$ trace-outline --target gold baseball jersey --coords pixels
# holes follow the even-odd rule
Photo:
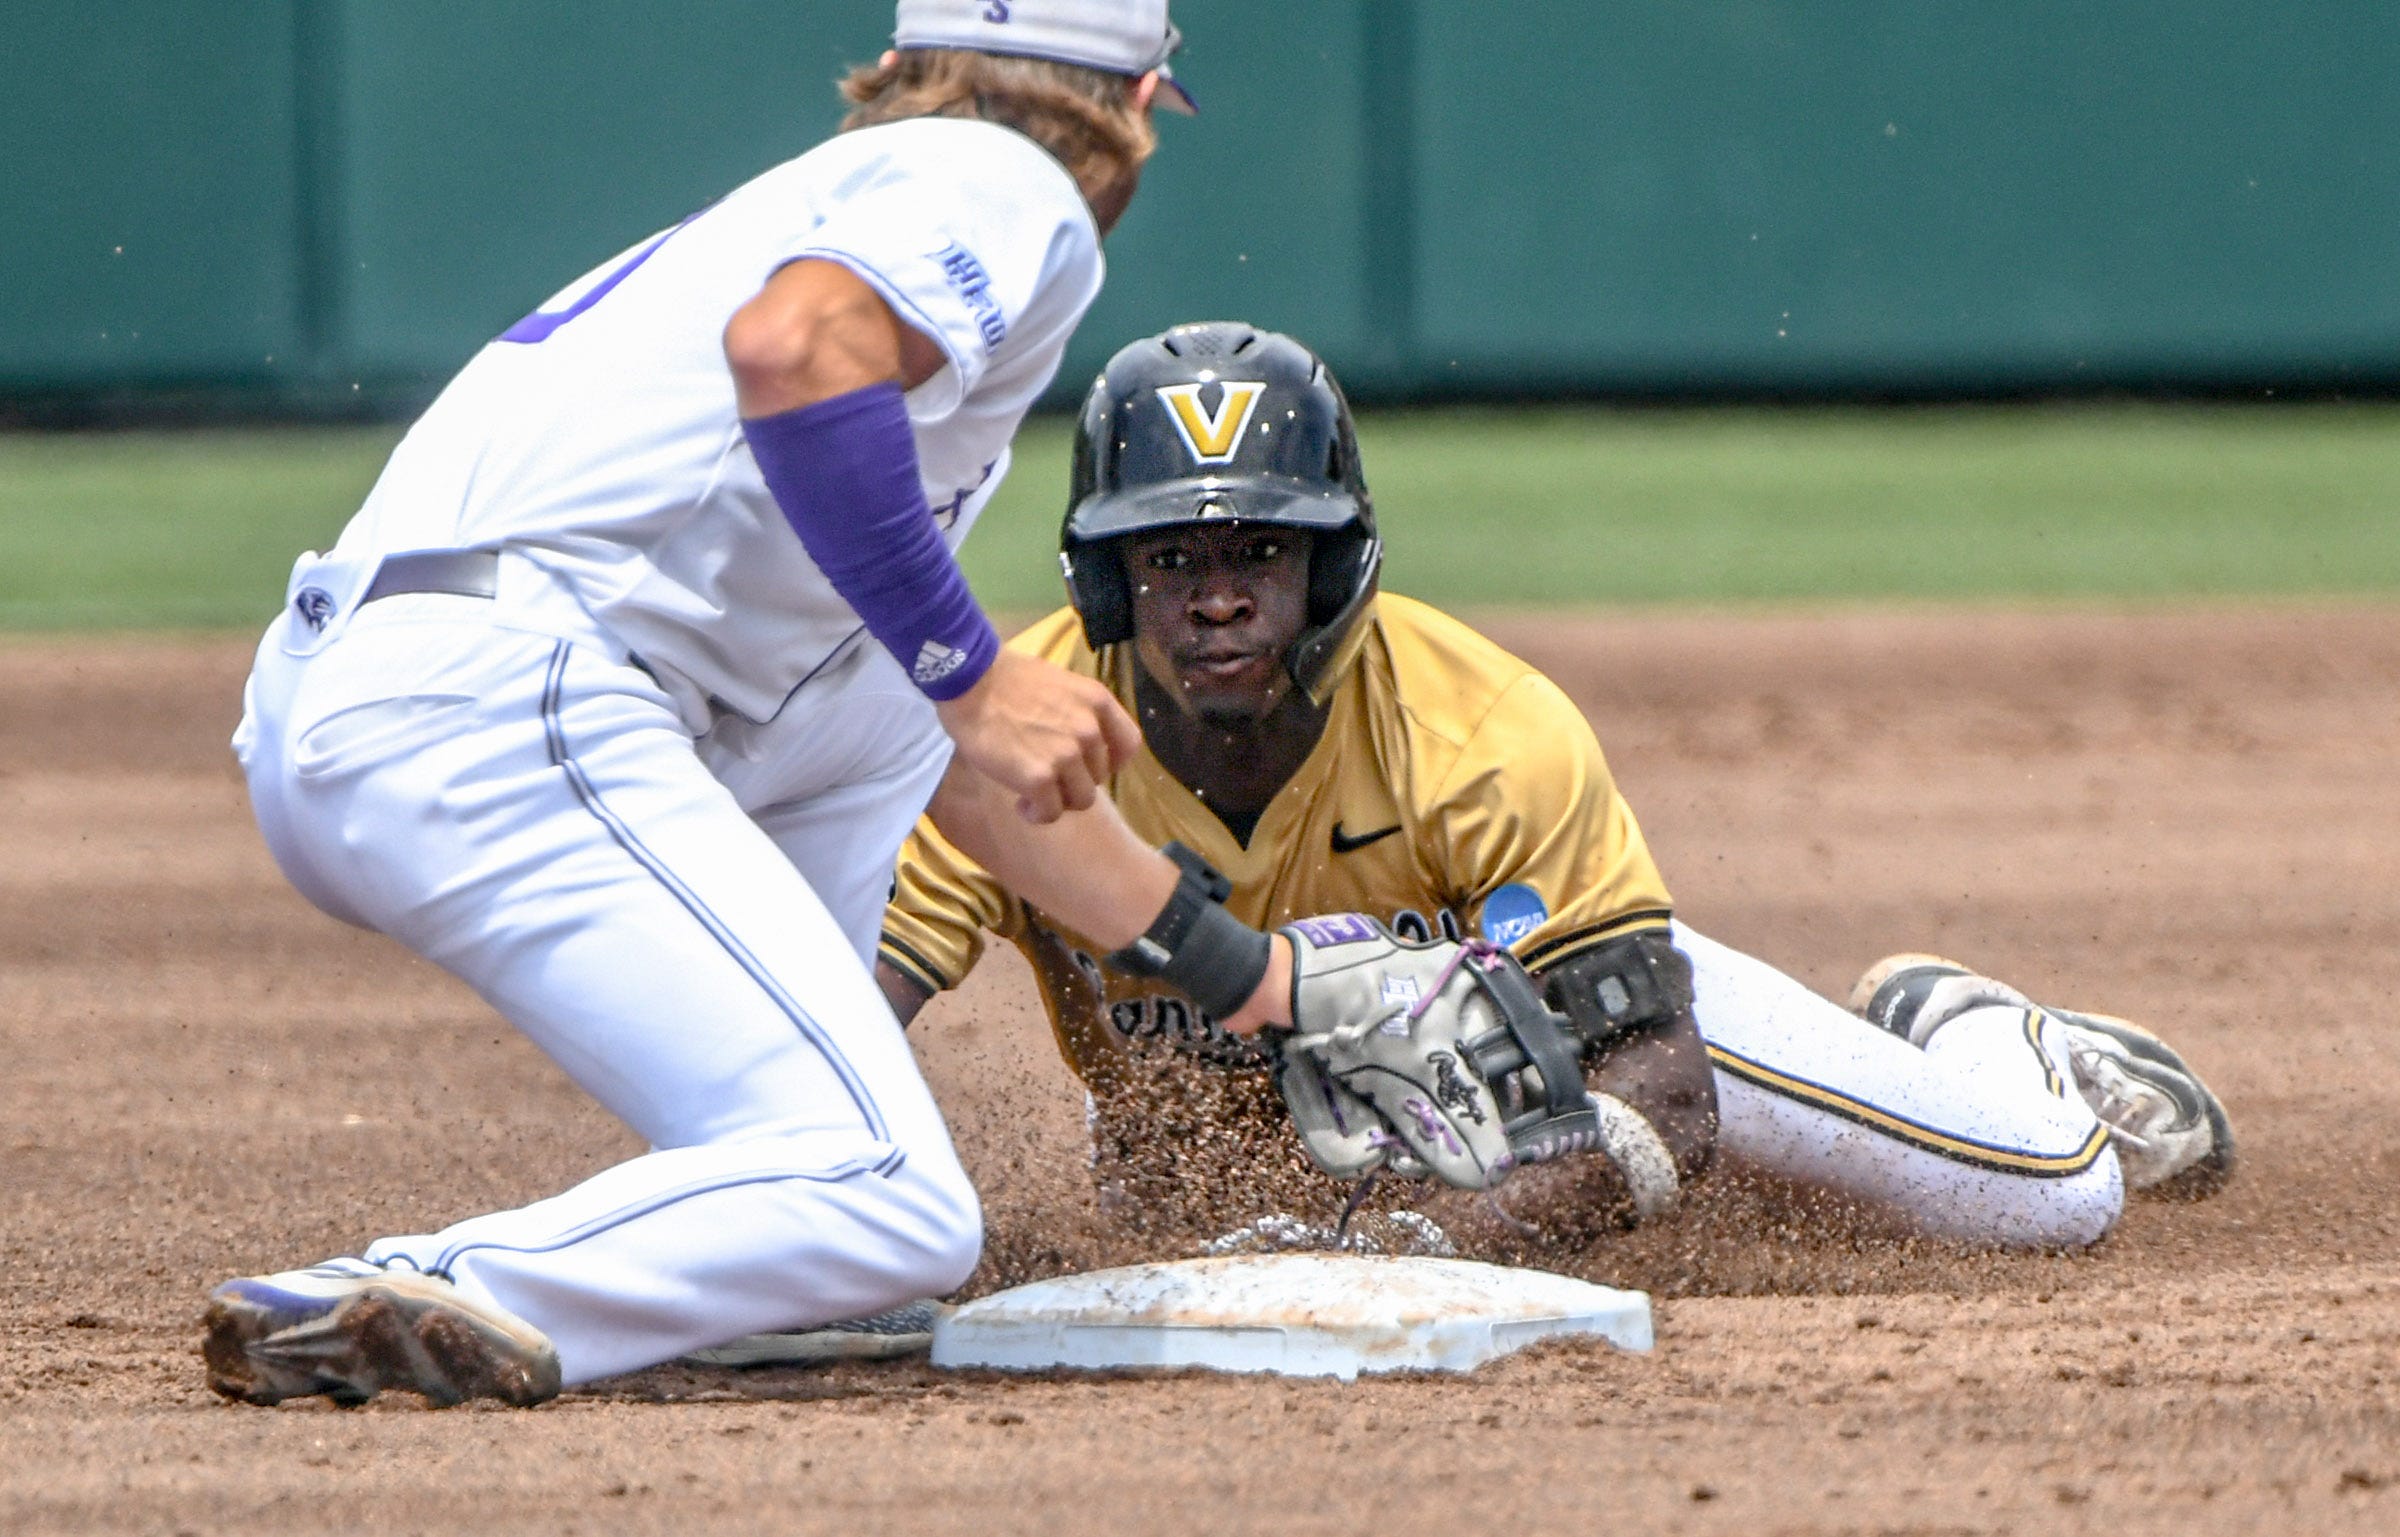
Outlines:
[[[1323,737],[1243,841],[1145,750],[1114,776],[1108,788],[1131,827],[1149,842],[1182,841],[1232,882],[1231,913],[1264,929],[1319,912],[1366,911],[1406,937],[1481,935],[1508,946],[1537,970],[1615,935],[1668,922],[1670,899],[1631,810],[1619,793],[1589,723],[1552,681],[1457,620],[1414,600],[1383,593],[1347,639]],[[881,958],[932,992],[958,985],[980,958],[987,933],[1013,940],[1032,962],[1061,1051],[1105,1114],[1112,1091],[1143,1075],[1118,1071],[1134,1059],[1190,1054],[1231,1068],[1260,1064],[1252,1043],[1230,1035],[1164,982],[1108,970],[1097,947],[1018,900],[923,821],[903,848],[880,947]],[[1129,710],[1134,706],[1131,646],[1089,649],[1073,610],[1058,610],[1009,644],[1108,685]]]

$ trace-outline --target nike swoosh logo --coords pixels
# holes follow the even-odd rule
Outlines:
[[[1344,854],[1358,850],[1401,831],[1402,827],[1398,824],[1354,837],[1346,837],[1338,820],[1331,832],[1331,847],[1336,854]]]

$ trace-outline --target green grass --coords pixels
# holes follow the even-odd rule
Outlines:
[[[398,429],[299,429],[278,431],[0,436],[0,627],[23,629],[263,626],[278,608],[292,561],[303,549],[328,547],[359,503],[399,435]]]
[[[1387,517],[1393,586],[1440,586],[1444,600],[1482,602],[2133,598],[2400,592],[2400,411],[2389,409],[2023,409],[1424,417],[1365,445]]]
[[[1373,413],[1362,422],[1363,449],[1388,540],[1388,585],[1443,603],[1481,604],[2119,600],[2400,594],[2400,408],[2379,405],[2260,408],[2065,407],[1752,411],[1465,410]],[[293,554],[329,542],[374,476],[396,429],[0,437],[0,628],[251,626],[272,613]],[[967,551],[969,576],[992,607],[1027,612],[1059,601],[1053,544],[1066,490],[1067,426],[1045,419],[1020,439],[1016,469]]]

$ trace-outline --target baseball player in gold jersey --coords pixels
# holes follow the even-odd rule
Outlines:
[[[1988,1246],[2076,1246],[2096,1241],[2117,1221],[2126,1187],[2204,1195],[2231,1173],[2234,1143],[2222,1106],[2172,1050],[2125,1020],[2038,1006],[2008,986],[1932,956],[1896,955],[1868,971],[1847,1010],[1684,925],[1586,718],[1550,680],[1455,619],[1375,586],[1380,547],[1345,403],[1320,361],[1291,339],[1235,323],[1181,327],[1123,348],[1091,390],[1082,420],[1063,554],[1073,603],[1015,637],[1011,646],[1105,685],[1140,721],[1145,743],[1106,787],[1141,838],[1185,845],[1230,882],[1232,914],[1261,927],[1319,911],[1364,911],[1407,937],[1479,937],[1510,947],[1581,1036],[1606,1153],[1521,1171],[1499,1192],[1510,1211],[1560,1239],[1665,1211],[1714,1157],[1847,1197],[1921,1233]],[[1326,1236],[1346,1192],[1307,1166],[1256,1039],[1229,1034],[1174,989],[1102,964],[1104,950],[1017,897],[923,822],[904,846],[880,944],[878,979],[903,1021],[968,974],[996,934],[1030,959],[1064,1059],[1086,1087],[1104,1205],[1165,1239],[1230,1226],[1216,1249]],[[1427,1187],[1400,1188],[1464,1239],[1476,1206]],[[1385,1240],[1447,1247],[1440,1229],[1420,1219],[1382,1229]]]
[[[1375,596],[1323,669],[1339,685],[1293,714],[1322,718],[1318,741],[1288,776],[1247,796],[1215,774],[1196,789],[1166,767],[1159,738],[1195,721],[1203,737],[1221,734],[1203,718],[1167,713],[1129,645],[1093,652],[1072,609],[1048,616],[1011,643],[1107,685],[1150,726],[1151,751],[1135,756],[1110,787],[1130,826],[1192,850],[1231,882],[1230,911],[1249,923],[1280,923],[1313,911],[1364,911],[1409,939],[1483,934],[1511,945],[1537,976],[1584,952],[1643,935],[1663,938],[1670,916],[1669,894],[1587,724],[1554,683],[1448,616],[1402,596]],[[1063,1056],[1090,1092],[1111,1197],[1130,1219],[1168,1215],[1186,1224],[1219,1207],[1222,1194],[1183,1165],[1195,1147],[1222,1167],[1230,1138],[1254,1188],[1268,1169],[1276,1212],[1341,1196],[1307,1171],[1256,1038],[1229,1035],[1172,989],[1100,965],[1100,949],[1012,895],[925,825],[905,845],[881,940],[879,977],[908,1012],[973,969],[990,934],[1015,942],[1031,962]],[[1657,1153],[1638,1166],[1655,1185],[1629,1192],[1637,1205],[1668,1204],[1676,1184],[1706,1161],[1710,1147],[1709,1078],[1696,1038],[1616,1054],[1598,1070],[1595,1086],[1645,1105]],[[1230,524],[1205,532],[1233,543],[1232,560],[1305,569],[1305,545],[1274,529]],[[1134,550],[1188,561],[1179,529],[1131,539]]]

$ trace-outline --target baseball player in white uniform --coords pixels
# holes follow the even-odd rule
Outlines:
[[[894,51],[850,77],[846,131],[597,268],[478,353],[415,426],[330,554],[304,556],[258,653],[236,745],[269,848],[295,886],[331,915],[390,934],[467,981],[652,1149],[536,1204],[374,1242],[355,1258],[224,1283],[210,1296],[204,1353],[217,1392],[258,1403],[317,1393],[355,1403],[387,1388],[524,1403],[750,1331],[801,1327],[956,1288],[978,1259],[981,1214],[936,1108],[869,970],[896,848],[926,805],[1014,882],[1174,974],[1217,977],[1220,1006],[1251,1024],[1288,1017],[1292,946],[1186,902],[1183,872],[1127,831],[1095,789],[1139,746],[1139,732],[1102,685],[1000,646],[952,558],[1007,469],[1010,439],[1103,279],[1100,239],[1134,193],[1156,104],[1190,107],[1165,67],[1179,40],[1162,0],[899,0]]]

